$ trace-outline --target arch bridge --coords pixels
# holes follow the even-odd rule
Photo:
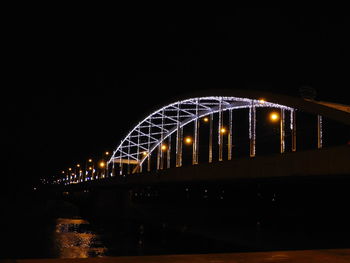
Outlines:
[[[257,113],[264,109],[273,109],[278,126],[279,148],[279,153],[297,152],[297,112],[301,111],[315,115],[317,126],[315,133],[317,140],[317,149],[323,149],[323,116],[350,126],[350,115],[348,106],[331,103],[312,101],[264,92],[235,90],[217,90],[194,94],[176,99],[164,106],[158,107],[135,125],[114,150],[103,169],[91,169],[65,177],[66,184],[88,181],[110,177],[125,177],[132,174],[141,174],[183,166],[184,153],[183,148],[184,144],[192,148],[191,158],[192,167],[204,162],[198,157],[205,155],[205,163],[220,163],[227,160],[233,160],[233,135],[237,126],[245,125],[248,141],[246,148],[251,160],[256,157],[257,139]],[[233,117],[243,112],[246,121],[235,122]],[[184,129],[191,130],[192,136],[184,137]],[[288,133],[288,140],[286,143],[286,133]],[[207,127],[204,133],[202,126]],[[349,153],[348,146],[345,154]],[[207,138],[202,138],[205,133]]]
[[[285,241],[275,233],[288,233],[286,244],[292,244],[289,237],[306,221],[315,226],[318,234],[321,225],[322,234],[315,235],[318,240],[337,240],[342,238],[326,235],[334,229],[334,225],[340,225],[343,234],[349,220],[345,212],[349,199],[348,190],[350,178],[350,144],[330,147],[328,124],[333,120],[343,124],[346,141],[350,139],[350,114],[347,106],[324,103],[259,92],[234,91],[214,91],[203,94],[195,94],[175,99],[158,107],[133,127],[104,162],[102,168],[96,168],[96,163],[89,159],[86,163],[85,170],[76,169],[63,174],[64,189],[58,186],[56,192],[65,199],[77,204],[89,214],[108,217],[108,222],[122,222],[126,219],[130,222],[170,222],[175,226],[183,222],[200,226],[194,234],[211,238],[227,243],[234,236],[233,248],[243,240],[243,247],[260,247],[261,240],[256,240],[260,230],[270,238],[265,239],[268,248],[274,243],[278,248]],[[274,142],[274,154],[265,154],[260,148],[271,147],[269,143],[261,143],[263,127],[268,129]],[[275,111],[275,124],[271,125],[260,120],[267,115]],[[294,244],[300,244],[300,237],[309,241],[311,231],[302,236],[298,231]],[[242,139],[243,158],[238,158],[238,139]],[[310,141],[312,134],[312,148],[306,150],[302,147],[305,139]],[[303,133],[304,126],[311,128],[311,133]],[[303,119],[304,112],[309,113],[310,119]],[[310,219],[305,220],[305,213],[310,214]],[[347,240],[347,232],[342,239]]]
[[[183,156],[183,144],[192,144],[192,164],[196,166],[199,162],[200,148],[200,121],[207,122],[209,129],[209,135],[206,141],[208,149],[205,154],[209,154],[206,160],[210,163],[214,161],[222,161],[226,158],[222,154],[227,146],[227,161],[232,159],[233,142],[232,138],[233,130],[233,115],[238,111],[246,109],[248,121],[249,153],[250,157],[256,157],[256,112],[262,108],[270,108],[278,111],[277,115],[279,127],[280,153],[284,153],[286,149],[285,134],[287,129],[291,135],[290,151],[295,152],[297,147],[296,110],[302,110],[317,115],[317,148],[321,149],[323,145],[322,115],[349,124],[349,113],[320,103],[278,95],[255,92],[238,91],[234,92],[226,91],[210,92],[209,94],[222,94],[218,96],[205,96],[196,93],[189,98],[181,98],[165,106],[159,107],[136,125],[125,137],[114,151],[107,164],[107,176],[125,175],[135,173],[149,172],[154,169],[161,170],[174,166],[181,167]],[[184,127],[191,125],[193,129],[193,136],[184,138]],[[213,152],[214,144],[217,144],[217,160],[213,160]],[[225,124],[223,117],[225,113],[228,117]],[[172,159],[172,152],[175,152],[175,163]],[[227,136],[225,145],[223,136]]]

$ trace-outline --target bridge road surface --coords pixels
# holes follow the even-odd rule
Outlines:
[[[318,249],[316,250],[277,251],[265,252],[226,253],[224,254],[204,254],[182,255],[168,255],[150,256],[104,257],[89,258],[53,259],[30,259],[8,260],[4,260],[0,262],[17,263],[74,263],[72,262],[79,263],[277,263],[281,262],[286,263],[350,263],[350,249]]]

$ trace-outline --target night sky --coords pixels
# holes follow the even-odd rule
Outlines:
[[[344,10],[322,10],[258,9],[234,9],[230,16],[163,15],[163,16],[131,14],[123,17],[117,16],[100,19],[92,14],[77,18],[60,15],[29,16],[25,19],[13,19],[12,27],[7,30],[6,47],[3,51],[6,55],[5,81],[2,86],[1,121],[1,142],[3,169],[0,175],[8,187],[32,186],[38,178],[49,176],[91,157],[98,157],[106,150],[113,150],[130,129],[156,106],[170,101],[178,95],[208,89],[252,89],[276,92],[299,97],[299,87],[310,86],[317,91],[316,99],[349,104],[349,98],[346,93],[350,83],[348,75],[349,43],[347,39],[349,30],[349,18]]]

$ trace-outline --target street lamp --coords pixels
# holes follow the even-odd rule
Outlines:
[[[104,161],[100,161],[99,166],[101,168],[105,168],[106,164]]]
[[[184,139],[185,144],[190,145],[191,145],[193,141],[192,137],[188,136]]]
[[[101,170],[101,177],[104,178],[105,176],[106,162],[103,160],[102,159],[99,163],[99,167]]]
[[[110,152],[109,151],[105,151],[103,159],[104,163],[105,161],[105,166],[104,170],[103,177],[108,177],[108,172],[109,174],[108,170],[109,166],[108,168],[107,161],[108,157],[110,154]]]
[[[78,182],[83,182],[83,177],[82,179],[83,174],[83,170],[81,168],[79,171],[79,177]]]
[[[91,158],[89,158],[87,164],[86,162],[85,175],[88,177],[84,179],[86,180],[85,181],[89,180],[93,180],[94,179],[93,177],[94,175],[93,170],[94,166],[93,161]],[[89,172],[89,171],[91,171],[90,175]]]
[[[85,169],[83,173],[83,180],[86,181],[87,181],[88,175],[88,164],[89,163],[85,162]],[[90,160],[89,158],[88,162]]]
[[[270,113],[269,117],[271,121],[275,122],[279,120],[280,119],[280,115],[276,112],[271,112],[273,113]]]

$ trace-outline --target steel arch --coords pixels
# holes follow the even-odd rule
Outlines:
[[[154,150],[166,139],[179,129],[194,121],[207,115],[219,112],[219,111],[234,110],[245,108],[264,107],[278,108],[293,111],[293,108],[283,105],[266,101],[246,98],[221,96],[207,96],[203,97],[191,98],[175,102],[165,106],[157,110],[138,123],[125,137],[113,153],[107,164],[120,163],[124,163],[141,165]]]

